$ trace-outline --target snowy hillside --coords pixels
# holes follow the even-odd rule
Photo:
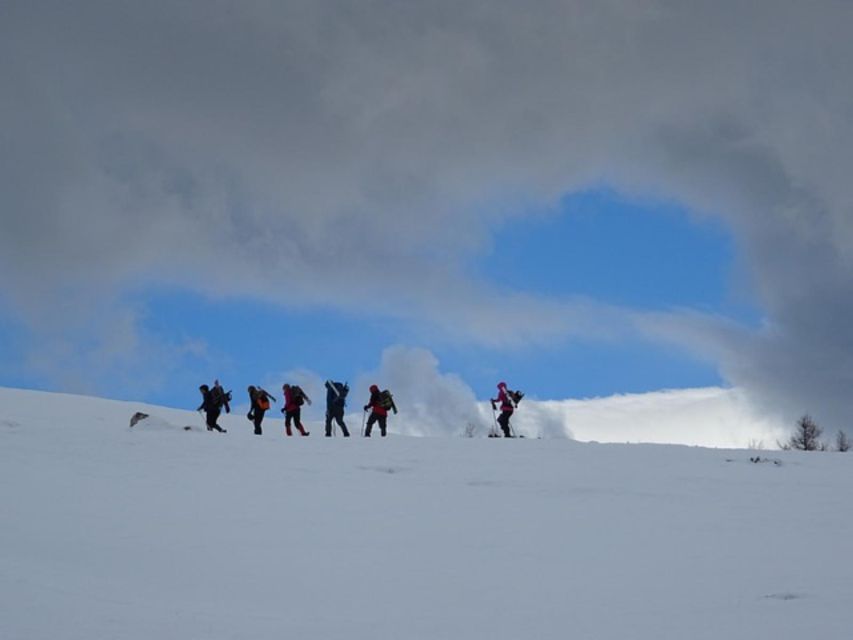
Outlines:
[[[268,421],[264,437],[253,436],[245,416],[233,415],[223,422],[229,434],[206,433],[198,414],[90,398],[0,389],[0,638],[14,640],[71,639],[397,639],[666,639],[849,638],[853,624],[853,567],[848,548],[853,535],[853,454],[729,451],[658,445],[598,445],[567,440],[428,438],[324,439],[313,424],[311,438],[283,438],[279,420]],[[140,409],[159,418],[129,429],[129,417]]]

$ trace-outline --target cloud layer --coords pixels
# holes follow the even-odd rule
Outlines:
[[[846,76],[853,63],[853,5],[829,0],[820,3],[623,1],[371,2],[110,1],[6,3],[0,9],[0,75],[5,81],[0,113],[0,290],[9,305],[45,330],[57,316],[52,301],[69,294],[106,310],[116,291],[148,282],[177,284],[217,295],[246,294],[281,300],[285,277],[290,302],[357,308],[367,299],[375,313],[425,319],[442,329],[495,345],[568,336],[599,337],[632,331],[685,345],[717,361],[728,379],[786,417],[807,410],[837,426],[846,419],[853,376],[853,197],[846,172],[853,163],[853,90]],[[756,331],[693,313],[641,315],[587,301],[538,299],[465,278],[463,262],[489,245],[489,229],[533,204],[548,206],[564,193],[597,184],[681,202],[699,214],[722,216],[735,234],[752,287],[767,315],[766,326]]]

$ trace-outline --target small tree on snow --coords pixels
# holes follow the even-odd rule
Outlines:
[[[841,430],[839,430],[836,436],[836,450],[840,452],[846,452],[850,449],[851,445],[849,440],[845,432]]]
[[[825,450],[825,445],[820,442],[819,438],[822,433],[822,429],[818,426],[810,416],[806,414],[799,419],[794,433],[783,448],[807,451]]]
[[[750,439],[747,444],[747,449],[752,450],[764,450],[764,441],[760,439]]]

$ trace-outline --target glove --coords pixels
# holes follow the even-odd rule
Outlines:
[[[254,415],[253,415],[252,411],[249,411],[246,416],[249,421],[250,419],[250,421],[254,419]]]
[[[398,413],[396,408],[394,408],[393,411],[394,414],[396,415]]]
[[[364,411],[367,411],[370,407],[370,405],[365,405],[364,407]]]
[[[496,404],[494,401],[491,401],[491,406],[493,410],[493,411],[497,409]]]
[[[284,407],[282,408],[280,409],[282,410],[280,410],[283,415],[286,411]]]

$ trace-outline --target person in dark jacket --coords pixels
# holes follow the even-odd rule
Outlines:
[[[213,388],[211,390],[214,400],[220,407],[220,412],[222,407],[224,407],[226,413],[230,413],[230,409],[231,391],[226,392],[218,379],[215,379]]]
[[[378,386],[374,384],[370,388],[371,397],[368,403],[364,407],[365,411],[371,410],[366,426],[364,437],[370,437],[373,424],[378,422],[380,430],[381,436],[385,437],[387,433],[387,422],[388,408],[392,410],[394,414],[397,414],[397,409],[392,397],[387,393],[388,402],[387,400],[388,407],[387,409],[383,392],[379,390]]]
[[[311,400],[299,386],[295,385],[284,384],[283,387],[285,405],[281,410],[285,415],[285,427],[287,436],[292,436],[291,425],[292,421],[302,436],[308,436],[309,432],[305,430],[301,422],[301,407],[306,402],[311,405]]]
[[[342,384],[328,380],[324,383],[327,391],[327,403],[325,429],[325,437],[331,437],[332,433],[332,424],[333,419],[341,429],[344,437],[349,437],[350,435],[343,418],[344,418],[346,399],[349,389],[347,384]]]
[[[500,382],[497,386],[499,392],[497,398],[491,399],[491,404],[494,411],[497,408],[496,403],[500,403],[500,415],[497,419],[505,438],[513,437],[510,425],[510,418],[514,412],[515,406],[511,393],[508,389],[506,382]]]
[[[261,387],[249,386],[248,391],[251,407],[247,417],[254,423],[254,433],[257,435],[262,435],[262,423],[266,411],[270,409],[270,402],[277,400]]]
[[[199,387],[199,390],[202,395],[202,403],[197,410],[205,412],[207,429],[209,431],[217,431],[223,433],[228,432],[216,423],[221,413],[222,401],[222,396],[215,395],[207,385],[204,384]]]

